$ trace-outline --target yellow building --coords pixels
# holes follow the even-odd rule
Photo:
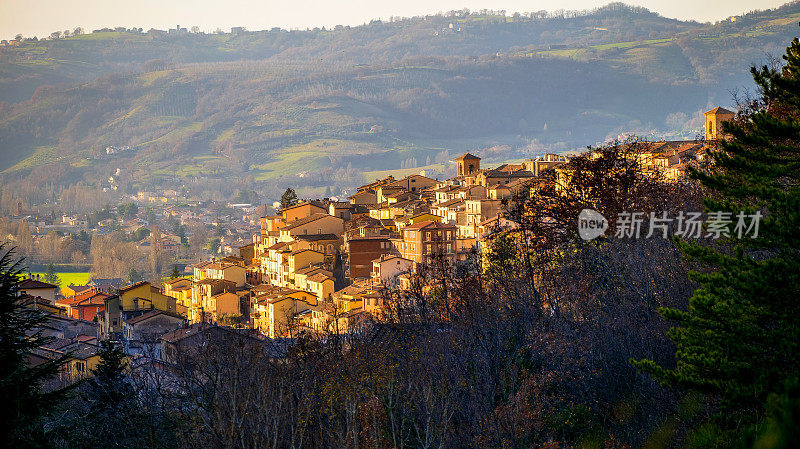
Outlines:
[[[185,317],[190,306],[191,308],[192,298],[192,281],[184,278],[178,278],[164,283],[164,293],[167,295],[176,299],[178,313]]]
[[[176,313],[176,303],[175,298],[162,294],[159,288],[152,286],[149,282],[145,281],[125,287],[117,292],[121,301],[121,305],[124,310],[149,310],[156,309]]]
[[[735,113],[721,107],[717,107],[704,113],[705,133],[705,140],[717,140],[729,137],[722,132],[722,123],[726,121],[731,121],[735,117]]]
[[[224,292],[205,298],[204,305],[204,309],[213,321],[218,321],[219,317],[223,315],[241,315],[240,298],[236,293],[228,292]]]
[[[237,297],[236,303],[238,304],[238,295],[235,294],[236,288],[235,282],[221,279],[206,279],[192,284],[192,293],[191,304],[188,308],[187,317],[190,323],[194,323],[204,321],[215,320],[217,311],[218,299],[213,298],[224,293],[230,293]],[[231,313],[230,297],[222,297],[223,305],[226,311],[220,313]]]
[[[320,252],[309,249],[303,249],[290,252],[287,257],[289,277],[292,282],[294,279],[294,274],[301,269],[309,267],[313,265],[323,264],[325,260],[324,254]]]
[[[161,293],[160,289],[153,287],[147,280],[124,287],[119,290],[118,294],[105,299],[104,311],[97,315],[101,339],[115,339],[121,335],[123,321],[132,317],[150,310],[157,309],[176,314],[180,314],[177,302],[175,298]]]
[[[283,336],[294,326],[294,319],[297,314],[310,308],[315,307],[319,304],[315,295],[311,293],[297,290],[282,288],[271,288],[262,294],[255,297],[252,304],[253,327],[271,338]]]
[[[456,177],[468,177],[475,176],[480,169],[480,158],[473,155],[469,153],[465,153],[465,154],[456,159],[457,167],[456,173]]]
[[[60,366],[59,376],[61,380],[70,383],[83,379],[91,375],[92,371],[96,368],[100,361],[99,348],[97,345],[75,340],[57,339],[47,344],[34,349],[29,356],[29,364],[36,366],[49,360],[53,360],[67,355],[67,359],[64,365]]]

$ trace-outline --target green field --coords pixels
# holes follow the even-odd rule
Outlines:
[[[65,287],[71,284],[78,285],[85,285],[88,281],[90,277],[90,273],[86,272],[59,272],[55,274],[57,274],[61,281],[61,287]],[[44,277],[45,273],[39,272],[34,272],[33,275],[40,275],[40,277]]]

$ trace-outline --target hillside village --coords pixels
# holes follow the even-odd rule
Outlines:
[[[419,269],[435,262],[447,265],[483,253],[486,241],[499,233],[513,232],[517,226],[509,212],[515,200],[549,171],[555,171],[557,179],[568,179],[569,157],[549,154],[518,163],[485,168],[479,158],[467,152],[456,159],[456,177],[439,181],[417,174],[398,179],[390,176],[362,186],[345,201],[331,199],[292,201],[279,209],[277,214],[260,217],[258,230],[248,243],[238,246],[234,253],[194,263],[187,275],[169,278],[159,285],[146,280],[126,285],[121,279],[94,279],[86,285],[70,285],[60,289],[35,275],[19,282],[18,291],[27,306],[48,312],[51,318],[45,333],[57,338],[35,354],[43,359],[69,353],[72,361],[65,366],[64,378],[73,379],[86,375],[99,361],[99,341],[119,341],[129,356],[140,363],[156,360],[168,364],[178,346],[199,344],[206,338],[234,335],[256,342],[283,341],[302,335],[324,336],[358,331],[362,326],[381,322],[389,312],[385,299],[389,291],[409,289]],[[637,155],[644,168],[674,183],[685,177],[686,166],[702,158],[706,149],[720,137],[720,122],[733,119],[734,113],[719,107],[705,113],[705,140],[648,142]]]

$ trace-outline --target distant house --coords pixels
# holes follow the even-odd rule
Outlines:
[[[305,218],[298,219],[287,223],[284,227],[280,229],[279,241],[284,242],[291,242],[299,235],[322,234],[328,234],[341,235],[344,230],[344,221],[343,219],[329,215],[326,210],[325,213],[316,213]]]
[[[122,340],[124,351],[130,355],[143,355],[157,359],[161,359],[161,336],[186,326],[186,319],[178,315],[159,310],[153,310],[125,321],[123,325]]]
[[[111,295],[92,289],[89,289],[76,295],[71,296],[56,300],[55,305],[66,308],[67,315],[73,318],[90,321],[94,321],[97,315],[104,311],[105,304],[105,300],[111,297]]]
[[[70,382],[74,382],[91,375],[91,371],[95,369],[100,361],[99,348],[96,344],[83,341],[79,338],[68,339],[66,338],[57,338],[44,345],[32,350],[29,360],[34,367],[48,360],[56,359],[66,355],[67,359],[66,363],[62,366],[59,372],[59,376],[63,381]]]
[[[79,286],[79,285],[70,284],[70,285],[61,288],[61,292],[63,296],[67,297],[76,295],[87,291],[92,289],[92,287],[88,285],[83,285]]]
[[[457,251],[456,244],[457,227],[453,225],[440,223],[433,221],[426,221],[408,226],[403,231],[403,239],[396,242],[398,251],[404,258],[409,259],[417,263],[428,263],[433,255],[441,255],[448,259],[452,260]]]
[[[123,279],[119,278],[91,278],[86,285],[91,287],[97,290],[107,292],[114,292],[120,289],[125,283]]]
[[[323,214],[328,214],[328,209],[325,204],[319,201],[311,201],[307,202],[302,202],[286,208],[280,212],[284,222],[289,223],[293,221],[306,218],[316,214],[325,213]]]
[[[58,286],[32,278],[28,278],[18,282],[17,287],[18,295],[29,295],[35,297],[39,297],[48,300],[52,302],[55,301],[58,290]]]
[[[106,299],[103,313],[98,315],[99,335],[104,339],[115,339],[121,336],[122,322],[155,309],[166,311],[175,314],[177,313],[177,302],[175,298],[162,294],[160,290],[146,281],[127,286],[119,290],[118,294]]]
[[[161,336],[161,360],[174,365],[195,361],[220,350],[232,357],[229,349],[239,347],[249,351],[265,349],[264,342],[252,333],[214,325],[206,323],[197,323],[185,328],[181,328]]]
[[[397,277],[402,274],[410,271],[413,267],[413,261],[396,255],[390,255],[386,254],[372,262],[373,269],[372,274],[372,279],[374,284],[389,287],[395,287],[397,284]]]

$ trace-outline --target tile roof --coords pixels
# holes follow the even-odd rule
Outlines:
[[[160,315],[164,315],[169,317],[176,318],[185,319],[178,315],[174,314],[161,310],[155,309],[142,314],[130,319],[129,319],[124,322],[129,325],[135,325],[156,316]]]
[[[721,107],[717,107],[704,113],[705,114],[713,113],[716,114],[735,114],[734,112]]]
[[[472,153],[465,153],[465,154],[455,159],[458,160],[463,160],[470,159],[479,160],[480,158],[471,154]]]
[[[456,229],[456,226],[448,224],[444,224],[439,222],[433,221],[425,221],[412,225],[407,226],[403,229],[408,230],[416,230],[429,228],[434,229]]]
[[[121,294],[126,292],[140,287],[146,285],[150,285],[150,282],[146,281],[141,281],[136,283],[128,285],[120,289],[119,292]]]
[[[301,253],[310,251],[313,252],[320,254],[324,254],[320,252],[315,250],[309,249],[299,249],[301,250],[296,250],[291,252],[290,255],[293,256],[297,255]]]
[[[335,234],[305,234],[303,235],[299,235],[293,236],[294,240],[314,241],[325,240],[338,240],[340,237]]]
[[[71,284],[68,286],[66,286],[76,292],[76,294],[78,294],[86,291],[87,290],[91,289],[94,287],[87,285],[77,285]]]
[[[296,220],[288,224],[281,230],[289,230],[308,224],[326,217],[334,218],[340,220],[340,218],[332,216],[328,214],[324,213],[316,213],[307,217]]]
[[[59,286],[52,284],[29,278],[28,278],[18,282],[17,287],[19,289],[54,289]]]
[[[329,279],[333,281],[333,277],[325,274],[325,273],[320,272],[313,275],[308,278],[308,281],[317,282],[321,282]]]

